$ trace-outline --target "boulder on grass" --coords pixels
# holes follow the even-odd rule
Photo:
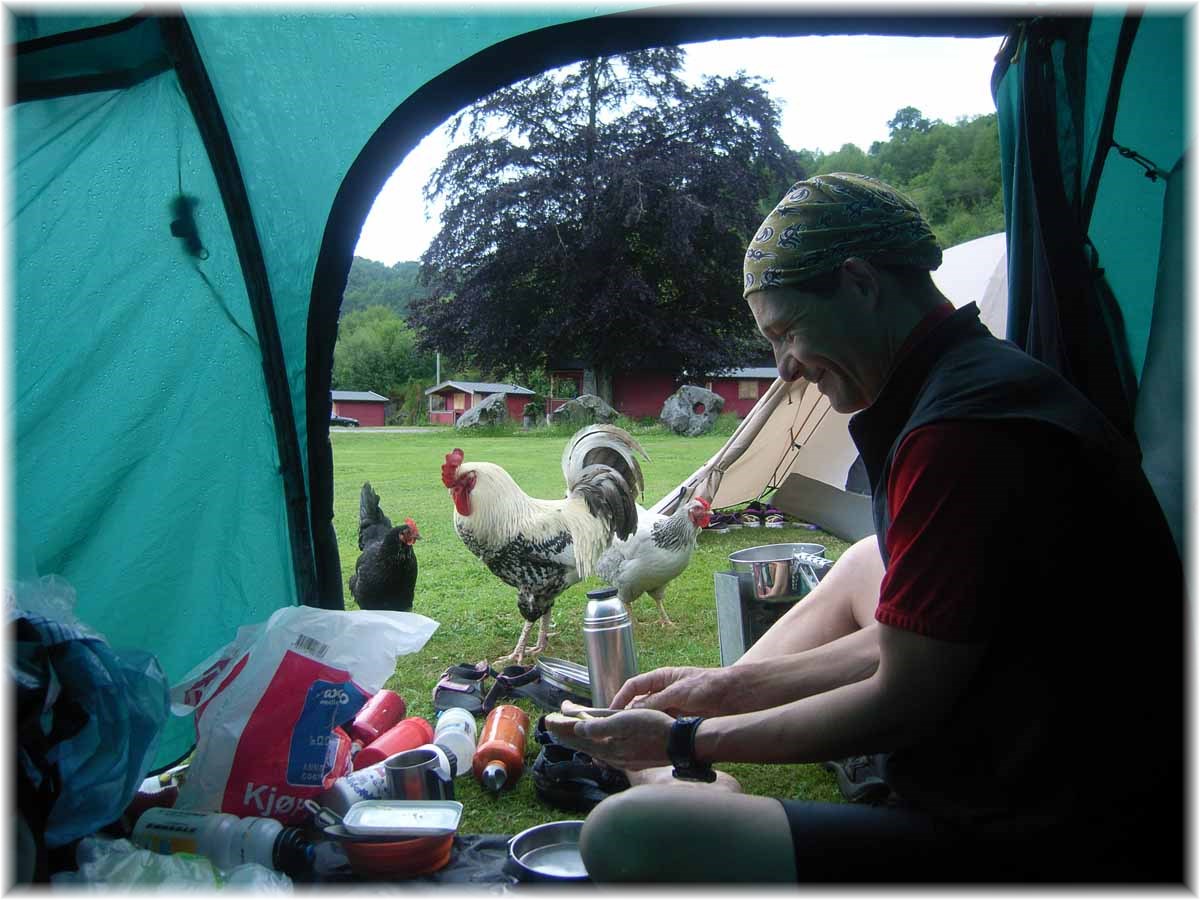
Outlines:
[[[500,392],[490,395],[467,411],[457,421],[454,426],[458,429],[504,424],[509,417],[505,395]]]
[[[563,406],[553,412],[550,417],[552,424],[573,424],[612,423],[618,416],[618,412],[598,396],[591,394],[584,394],[566,402]]]
[[[724,400],[720,395],[701,387],[693,385],[683,385],[665,401],[659,419],[675,433],[686,436],[697,436],[711,431],[718,416],[723,408]]]

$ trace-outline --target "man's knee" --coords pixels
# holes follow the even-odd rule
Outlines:
[[[661,876],[661,857],[658,843],[674,834],[684,834],[686,830],[663,821],[667,814],[661,801],[663,791],[676,792],[687,788],[655,785],[638,785],[606,798],[587,815],[581,835],[581,855],[590,877],[599,882],[647,881]]]

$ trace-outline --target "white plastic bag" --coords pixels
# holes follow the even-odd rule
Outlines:
[[[256,863],[244,863],[226,871],[219,870],[206,858],[190,854],[161,854],[136,846],[126,839],[111,839],[101,836],[84,837],[76,847],[77,871],[62,871],[51,876],[51,886],[107,892],[120,887],[152,888],[165,887],[173,891],[197,891],[208,892],[227,886],[263,893],[294,894],[292,880],[286,875]]]
[[[196,667],[171,689],[172,712],[196,715],[197,747],[176,805],[180,808],[218,810],[242,816],[268,816],[287,824],[298,824],[308,818],[302,800],[318,795],[348,770],[349,740],[337,725],[348,721],[394,672],[397,657],[421,650],[439,623],[416,613],[373,611],[333,611],[301,606],[280,609],[265,623],[240,628],[233,642]]]

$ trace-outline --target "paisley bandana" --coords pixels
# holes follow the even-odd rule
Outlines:
[[[817,176],[794,184],[763,222],[747,249],[744,264],[744,296],[775,286],[793,286],[838,267],[847,257],[856,256],[882,264],[902,265],[934,270],[941,264],[943,251],[917,207],[906,197],[876,178],[854,174],[837,173]]]

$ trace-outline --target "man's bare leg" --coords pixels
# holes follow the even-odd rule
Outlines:
[[[782,805],[773,798],[695,788],[675,788],[658,785],[640,785],[606,798],[588,814],[581,835],[581,851],[589,876],[597,882],[689,881],[694,882],[742,881],[753,882],[795,882],[796,868],[789,821]]]

